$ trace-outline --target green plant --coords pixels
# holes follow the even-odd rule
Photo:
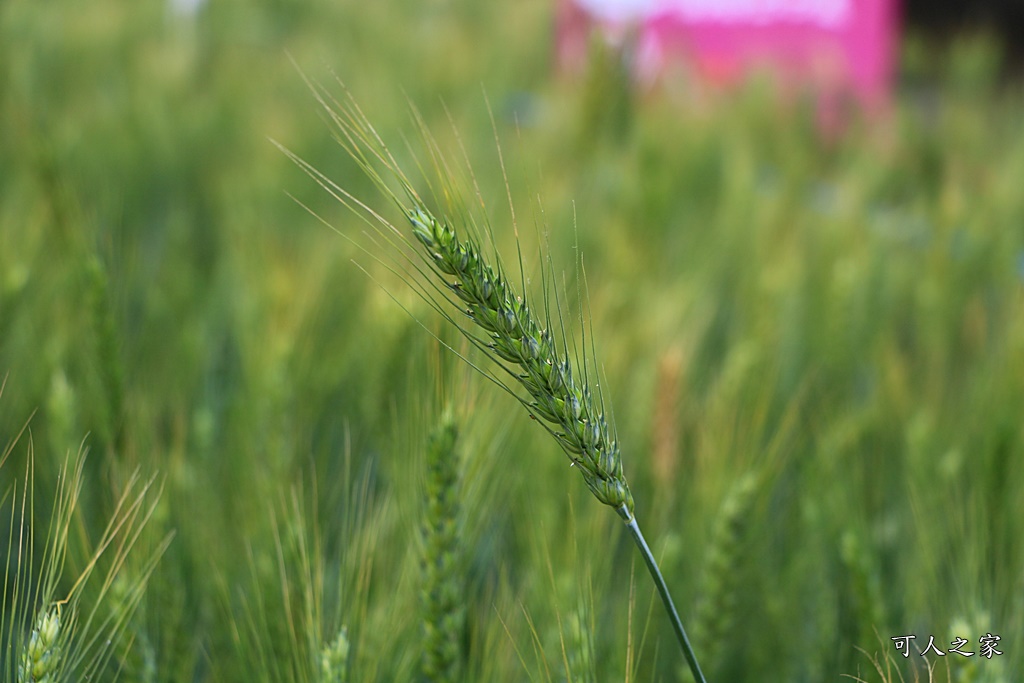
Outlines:
[[[18,683],[53,683],[58,680],[63,662],[63,650],[60,610],[59,606],[55,605],[39,611],[28,642],[22,649],[21,661],[18,667]]]
[[[35,454],[29,440],[25,475],[19,500],[17,487],[0,492],[0,511],[12,513],[5,550],[12,563],[4,562],[3,592],[0,601],[0,677],[20,683],[52,683],[73,678],[77,680],[98,679],[113,656],[120,661],[131,644],[122,635],[143,594],[147,580],[171,539],[168,535],[142,560],[127,586],[116,597],[111,588],[125,572],[129,557],[156,506],[152,480],[143,482],[136,476],[130,477],[115,502],[107,526],[78,569],[72,573],[67,566],[82,558],[69,557],[69,547],[76,539],[73,532],[82,528],[81,505],[85,451],[67,459],[61,468],[45,535],[41,562],[36,562],[35,547],[41,526],[36,516]],[[1,470],[18,440],[14,440],[0,456]],[[27,638],[21,627],[30,624]],[[69,578],[73,580],[69,588],[62,586]]]
[[[598,363],[592,346],[570,347],[558,293],[553,291],[553,265],[544,279],[541,312],[530,304],[526,294],[515,289],[498,256],[489,259],[473,218],[455,205],[448,208],[461,216],[458,228],[450,218],[436,216],[350,94],[342,103],[317,90],[319,99],[338,128],[340,145],[409,222],[414,241],[384,216],[287,149],[282,150],[337,199],[376,229],[381,239],[409,259],[392,256],[395,270],[409,275],[408,281],[420,295],[500,370],[479,370],[520,402],[559,444],[596,498],[616,511],[626,524],[650,572],[695,680],[705,680],[656,560],[646,542],[635,517],[633,497],[625,477],[615,428],[595,374]],[[435,171],[449,201],[460,195],[442,155],[421,116],[415,118],[431,155]],[[455,317],[452,309],[459,310],[470,320],[468,324]],[[421,259],[417,264],[405,249],[414,248]],[[526,281],[520,252],[520,280]]]
[[[350,647],[347,636],[347,631],[343,626],[333,641],[322,648],[320,663],[320,674],[319,683],[345,683],[347,679],[348,656]]]
[[[463,564],[460,543],[459,466],[455,447],[459,430],[450,414],[446,414],[429,438],[427,452],[426,501],[422,534],[422,578],[421,597],[423,614],[424,646],[419,669],[423,678],[434,683],[453,683],[458,680],[462,664],[461,641],[465,618]]]
[[[729,632],[736,614],[736,595],[745,567],[744,545],[751,516],[751,508],[760,485],[758,474],[749,473],[737,481],[729,490],[720,508],[708,547],[699,600],[694,616],[694,639],[702,651],[712,673],[720,667],[725,657],[723,646],[730,641]]]
[[[566,679],[568,683],[594,683],[597,679],[595,667],[594,647],[592,631],[592,624],[588,623],[585,605],[581,601],[579,605],[567,615],[562,626],[561,643],[566,671]]]

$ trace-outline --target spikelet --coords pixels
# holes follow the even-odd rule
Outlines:
[[[124,368],[118,352],[116,323],[110,301],[109,280],[108,274],[103,264],[97,256],[93,255],[86,265],[87,288],[95,337],[95,351],[101,379],[104,399],[101,403],[102,417],[100,424],[101,436],[108,446],[119,452],[124,451]]]
[[[19,683],[56,683],[63,663],[63,649],[61,641],[61,617],[59,607],[52,606],[39,612],[28,642],[24,647],[18,669]]]
[[[320,660],[320,683],[346,683],[349,651],[350,647],[347,635],[347,630],[343,625],[333,642],[323,647]]]
[[[567,683],[597,683],[594,658],[593,632],[586,622],[586,611],[581,603],[578,609],[570,613],[563,626],[566,632],[564,636],[564,644],[568,669]]]
[[[886,632],[885,602],[882,583],[879,572],[872,559],[877,555],[871,546],[867,545],[859,534],[852,530],[848,530],[842,534],[840,542],[840,555],[846,585],[840,597],[841,617],[841,627],[850,630],[843,636],[866,647],[879,632]]]
[[[463,658],[461,640],[465,618],[464,599],[464,583],[459,533],[461,515],[458,490],[459,478],[456,450],[457,428],[450,415],[446,414],[429,439],[427,454],[426,507],[423,531],[422,584],[422,599],[424,644],[420,667],[423,678],[434,683],[453,683],[458,680]]]
[[[723,644],[728,642],[728,631],[732,626],[736,610],[735,600],[743,563],[742,554],[751,504],[759,487],[759,477],[754,474],[747,474],[732,486],[723,503],[715,524],[707,557],[703,580],[695,616],[694,639],[703,652],[712,671],[722,664]]]
[[[593,613],[586,597],[586,588],[590,585],[589,572],[582,566],[577,569],[560,573],[553,589],[555,594],[565,596],[565,602],[573,606],[564,611],[559,610],[557,622],[551,622],[545,630],[542,648],[549,657],[551,670],[560,672],[558,678],[552,679],[560,683],[596,683],[597,677],[595,665],[594,635],[596,630],[591,618]]]

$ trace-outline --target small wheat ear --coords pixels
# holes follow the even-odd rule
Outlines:
[[[61,617],[59,604],[40,611],[37,616],[27,644],[23,648],[21,660],[18,669],[19,683],[56,683],[63,660],[63,649],[60,638],[61,634]]]
[[[420,668],[423,679],[436,683],[454,683],[459,680],[464,658],[461,643],[465,622],[465,585],[460,533],[461,511],[459,496],[459,469],[457,448],[458,428],[452,414],[446,411],[439,424],[430,435],[426,452],[425,502],[423,514],[421,569],[421,601],[423,636],[424,640]]]
[[[347,675],[350,646],[347,635],[347,630],[343,625],[334,640],[323,647],[320,654],[319,683],[345,683],[348,679]]]

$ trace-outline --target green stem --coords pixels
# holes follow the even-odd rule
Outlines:
[[[658,565],[634,517],[624,505],[616,510],[622,516],[640,551],[657,588],[668,613],[677,637],[696,683],[708,683],[701,670],[680,618]]]

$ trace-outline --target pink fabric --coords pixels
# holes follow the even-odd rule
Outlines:
[[[563,0],[558,22],[557,48],[560,64],[571,69],[581,66],[586,58],[588,35],[597,27],[609,41],[623,40],[629,34],[634,42],[636,77],[649,82],[657,79],[671,63],[681,63],[712,84],[734,84],[751,70],[768,65],[787,83],[808,84],[828,95],[847,91],[869,107],[887,101],[895,56],[897,24],[897,0]]]

